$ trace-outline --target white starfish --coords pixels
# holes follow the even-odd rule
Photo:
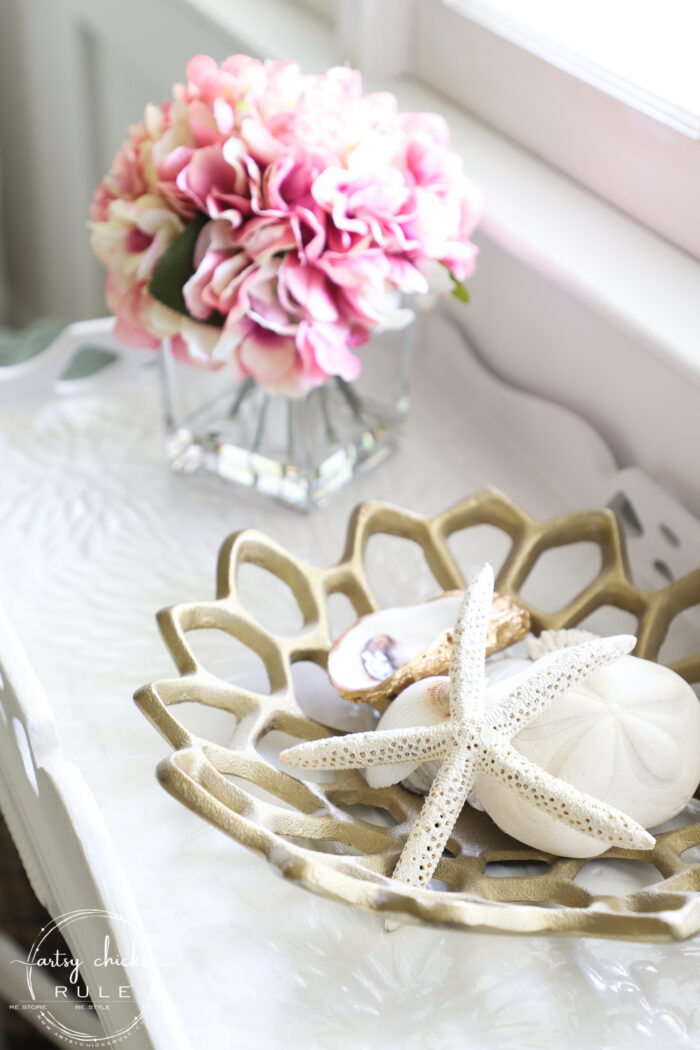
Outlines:
[[[487,628],[493,590],[493,570],[487,565],[474,576],[459,612],[454,632],[450,672],[450,718],[436,726],[370,731],[304,743],[283,751],[280,756],[292,765],[314,769],[349,769],[396,762],[444,759],[409,836],[392,876],[413,886],[424,886],[431,879],[479,769],[504,781],[515,793],[576,830],[628,849],[650,849],[656,841],[636,822],[610,806],[546,772],[519,753],[510,743],[511,737],[540,714],[547,706],[594,670],[627,654],[636,643],[632,635],[595,639],[548,655],[517,677],[517,683],[502,701],[485,710],[485,653]]]

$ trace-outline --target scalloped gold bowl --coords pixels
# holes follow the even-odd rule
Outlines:
[[[543,553],[585,541],[600,547],[600,572],[569,602],[555,613],[545,613],[519,598],[530,613],[534,630],[575,626],[601,607],[614,606],[637,618],[637,655],[655,660],[674,618],[700,601],[700,569],[658,591],[641,591],[630,582],[623,539],[614,515],[606,509],[571,514],[539,524],[499,492],[485,489],[435,517],[425,518],[383,503],[358,506],[350,521],[345,552],[339,564],[324,570],[304,563],[258,532],[249,529],[225,540],[219,556],[217,600],[177,605],[158,614],[159,627],[180,675],[140,688],[135,701],[174,749],[156,770],[162,785],[177,799],[244,845],[263,854],[278,872],[315,892],[368,910],[399,915],[402,919],[489,931],[528,934],[554,933],[652,940],[684,939],[700,931],[700,864],[684,861],[683,852],[700,845],[700,821],[659,833],[653,852],[609,851],[602,860],[618,858],[654,867],[661,880],[622,897],[594,895],[575,879],[587,861],[552,857],[523,846],[500,831],[487,816],[466,806],[435,874],[443,888],[412,889],[389,878],[422,800],[399,786],[372,791],[358,771],[336,773],[323,782],[303,782],[272,763],[264,740],[275,731],[298,739],[315,739],[337,731],[309,717],[295,695],[292,667],[297,661],[311,661],[325,669],[331,634],[328,597],[338,593],[347,596],[358,617],[378,608],[366,570],[367,543],[374,535],[398,536],[419,546],[438,587],[448,591],[465,583],[447,542],[455,534],[482,525],[494,526],[509,537],[511,547],[497,577],[498,591],[518,597]],[[248,562],[263,568],[290,587],[304,622],[295,634],[277,634],[260,623],[244,608],[239,591],[239,571]],[[189,632],[212,628],[235,638],[264,661],[270,691],[252,689],[209,672],[188,643]],[[231,713],[236,727],[226,746],[190,731],[178,715],[178,704],[189,701]],[[693,684],[700,679],[700,653],[695,651],[671,666]],[[496,861],[516,865],[534,861],[519,874],[493,878],[486,865]]]

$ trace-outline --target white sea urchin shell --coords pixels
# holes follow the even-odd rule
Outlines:
[[[645,828],[652,828],[680,813],[692,797],[700,780],[700,703],[689,685],[669,668],[628,655],[613,664],[599,669],[564,695],[512,739],[513,746],[527,758],[549,772],[629,815]],[[608,848],[556,821],[531,804],[507,791],[496,779],[479,772],[473,789],[491,818],[508,834],[546,852],[569,856],[595,856]],[[498,697],[487,695],[487,707]]]
[[[628,655],[617,662],[596,671],[541,713],[539,717],[513,738],[513,746],[536,765],[622,811],[646,828],[657,826],[683,810],[700,782],[700,704],[692,689],[678,675],[663,666]],[[608,847],[569,828],[515,794],[494,778],[482,772],[476,777],[472,794],[504,832],[543,851],[565,856],[594,856]],[[378,730],[437,724],[448,719],[449,678],[441,676],[420,681],[400,693],[379,721]],[[383,787],[400,781],[409,789],[425,795],[429,790],[440,763],[435,760],[421,763],[405,763],[371,767],[365,773],[371,787]],[[505,658],[488,662],[487,709],[495,705],[513,685],[512,676],[533,665],[528,659]],[[547,632],[543,639],[528,640],[528,653],[543,655],[596,636],[577,632]]]

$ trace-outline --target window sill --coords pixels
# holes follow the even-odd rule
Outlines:
[[[700,386],[700,263],[475,119],[443,97],[416,82],[401,80],[380,85],[395,92],[402,108],[440,112],[450,124],[453,146],[462,154],[467,172],[484,188],[485,207],[481,234],[552,282]]]

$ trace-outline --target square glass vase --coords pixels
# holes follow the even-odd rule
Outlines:
[[[172,470],[184,474],[209,473],[303,511],[325,504],[334,491],[352,479],[356,472],[378,464],[398,446],[409,406],[410,374],[415,324],[403,330],[375,333],[369,343],[358,351],[363,363],[360,377],[353,384],[334,377],[304,397],[295,399],[282,394],[269,394],[252,379],[235,381],[228,366],[216,371],[204,371],[177,359],[166,341],[161,352],[167,455]]]

